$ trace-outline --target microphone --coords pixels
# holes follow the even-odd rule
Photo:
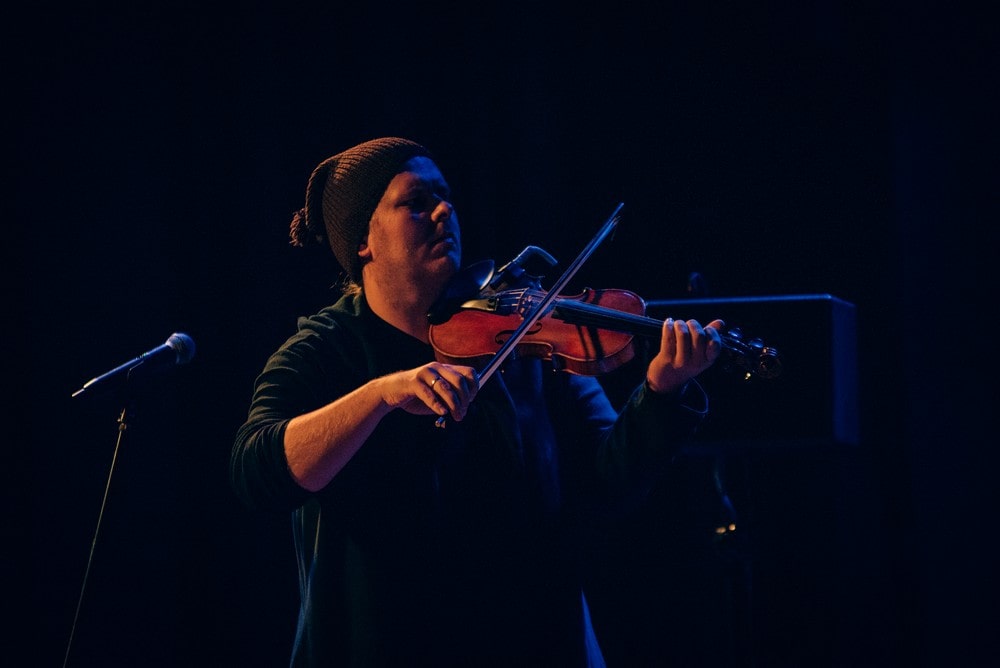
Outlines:
[[[174,365],[185,364],[191,361],[195,353],[195,343],[191,337],[183,333],[174,333],[161,345],[85,383],[80,389],[73,393],[71,397],[76,397],[86,392],[92,394],[105,391],[125,385],[140,376],[145,376],[157,371],[164,370]]]

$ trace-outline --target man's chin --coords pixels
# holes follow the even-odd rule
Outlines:
[[[453,246],[442,257],[443,264],[447,266],[449,271],[453,273],[459,270],[461,266],[461,251],[457,247]]]
[[[427,266],[428,273],[440,279],[448,280],[458,272],[460,268],[460,256],[456,253],[448,253],[432,259]]]

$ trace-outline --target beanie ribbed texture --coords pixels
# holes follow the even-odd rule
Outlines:
[[[320,163],[311,174],[307,186],[305,207],[294,215],[290,232],[292,245],[305,245],[310,236],[318,242],[325,236],[338,262],[353,280],[360,280],[361,263],[357,252],[368,231],[369,222],[386,188],[405,162],[414,156],[429,156],[429,152],[421,145],[406,139],[395,137],[384,137],[365,142],[330,157]]]

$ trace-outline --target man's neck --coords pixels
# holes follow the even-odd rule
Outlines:
[[[380,289],[376,284],[365,287],[365,295],[369,306],[374,314],[391,325],[425,343],[429,343],[429,324],[427,318],[427,312],[434,300],[413,289],[408,289],[388,291]]]

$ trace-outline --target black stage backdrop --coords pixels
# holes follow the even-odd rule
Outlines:
[[[625,203],[622,225],[579,272],[576,286],[629,288],[649,300],[685,299],[695,271],[713,298],[829,294],[856,306],[858,443],[766,444],[680,458],[642,514],[592,549],[594,619],[611,665],[760,666],[973,665],[995,649],[990,581],[995,493],[992,437],[980,435],[994,402],[985,236],[997,184],[986,177],[996,81],[986,20],[955,4],[819,2],[660,3],[656,9],[466,3],[395,8],[368,3],[312,8],[247,3],[226,11],[184,3],[143,3],[125,8],[38,6],[7,22],[8,110],[16,150],[7,171],[12,196],[5,327],[7,448],[5,565],[10,580],[4,664],[50,666],[71,666],[273,666],[287,663],[298,596],[288,517],[256,517],[241,507],[227,485],[227,457],[259,367],[303,315],[332,300],[336,269],[324,255],[289,248],[286,228],[314,164],[357,141],[390,134],[412,137],[432,148],[456,192],[468,260],[508,260],[528,244],[544,248],[567,266],[619,201]],[[70,398],[83,382],[164,342],[173,331],[192,335],[198,354],[124,405],[112,398]],[[813,365],[829,354],[791,314],[769,343],[807,352],[794,363]],[[721,540],[713,531],[732,518],[739,531]],[[822,373],[800,387],[822,395]],[[608,386],[633,382],[627,367]]]

